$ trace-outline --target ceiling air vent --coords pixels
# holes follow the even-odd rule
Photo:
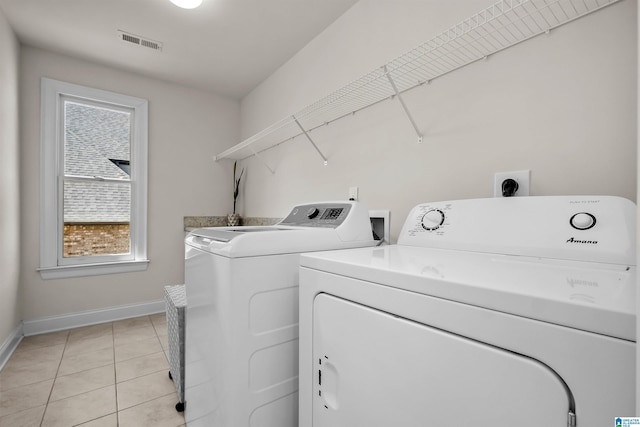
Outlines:
[[[119,30],[118,31],[118,36],[120,40],[125,42],[135,44],[144,47],[152,49],[158,51],[162,51],[162,44],[163,43],[146,38]]]

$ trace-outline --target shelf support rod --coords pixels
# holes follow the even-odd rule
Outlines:
[[[384,73],[385,73],[396,96],[404,110],[416,133],[418,137],[418,143],[423,143],[423,137],[404,101],[395,84],[392,78],[390,73],[389,73],[386,65],[383,66]]]
[[[275,174],[275,171],[271,169],[267,163],[253,148],[254,147],[249,147],[249,148],[253,153],[254,156],[260,160],[263,164],[271,173],[271,174]]]
[[[304,128],[299,122],[295,115],[291,116],[300,129],[318,153],[322,158],[325,166],[329,163],[327,159],[320,150],[312,139],[308,133]]]

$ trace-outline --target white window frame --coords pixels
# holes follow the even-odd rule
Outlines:
[[[38,270],[44,279],[51,279],[120,273],[145,270],[150,262],[147,258],[147,186],[148,164],[148,100],[46,78],[41,79],[41,137],[40,192],[40,266]],[[131,213],[130,224],[131,246],[130,254],[99,256],[60,258],[59,253],[63,244],[63,206],[62,181],[64,173],[64,156],[63,100],[70,97],[80,100],[86,100],[88,104],[110,104],[133,110],[131,145]]]

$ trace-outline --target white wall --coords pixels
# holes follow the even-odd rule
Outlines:
[[[312,137],[330,160],[326,167],[312,147],[302,137],[265,152],[264,159],[277,169],[274,176],[254,158],[243,161],[248,173],[240,211],[248,216],[282,216],[292,204],[304,201],[347,198],[348,186],[360,186],[360,199],[371,209],[392,209],[392,240],[396,239],[408,210],[419,202],[492,196],[494,172],[531,169],[531,195],[580,194],[607,194],[636,199],[636,44],[636,0],[623,0],[613,6],[517,46],[441,78],[406,94],[405,100],[426,140],[418,145],[413,129],[396,100],[388,101],[314,131]],[[398,56],[494,2],[490,0],[402,0],[362,0],[241,101],[242,137],[247,137]]]
[[[636,414],[640,414],[640,351],[636,351]],[[640,277],[637,277],[637,282],[639,286],[636,289],[636,343],[640,341],[640,316],[637,314],[640,313],[640,291],[637,290],[640,288]],[[638,218],[636,240],[636,259],[640,261],[640,212],[638,212]],[[640,110],[636,116],[637,132],[637,147],[639,147],[638,153],[637,164],[640,164]],[[637,75],[638,82],[636,102],[636,107],[640,102],[640,72]],[[638,42],[638,66],[640,70],[640,27],[637,32]],[[636,179],[638,183],[638,200],[640,200],[640,174],[637,174]],[[637,12],[637,23],[640,23],[640,7]]]
[[[22,217],[21,236],[22,240],[21,285],[24,290],[24,320],[35,320],[41,318],[163,299],[163,285],[181,283],[184,279],[183,265],[184,249],[183,217],[187,215],[223,215],[231,211],[231,164],[213,162],[212,155],[239,136],[239,102],[212,94],[120,71],[84,61],[29,47],[23,47],[20,61],[21,131],[21,171]],[[134,96],[149,99],[149,147],[148,246],[149,268],[146,272],[43,281],[37,271],[39,247],[39,208],[40,80],[42,76]]]
[[[18,83],[19,45],[13,31],[0,10],[0,198],[0,347],[21,321],[21,306],[19,302],[19,268],[20,260],[19,225],[19,164]]]

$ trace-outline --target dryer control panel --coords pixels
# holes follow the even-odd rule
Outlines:
[[[624,198],[609,196],[546,196],[538,197],[470,199],[464,200],[424,203],[413,208],[406,220],[398,240],[398,245],[405,245],[492,253],[631,265],[635,265],[636,207],[634,203]]]

